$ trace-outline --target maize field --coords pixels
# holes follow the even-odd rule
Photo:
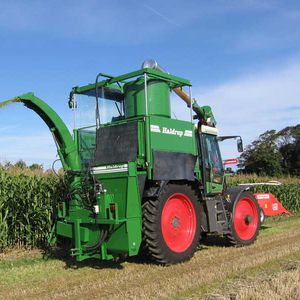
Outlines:
[[[23,174],[20,172],[11,172],[0,169],[0,252],[6,248],[21,247],[38,247],[44,244],[51,228],[52,218],[52,200],[56,198],[60,188],[60,179],[54,175],[44,174]]]
[[[32,248],[42,246],[46,241],[51,228],[53,199],[57,199],[64,187],[62,177],[57,177],[50,173],[35,172],[31,172],[19,170],[6,170],[0,167],[0,252],[8,248],[19,248],[28,247]],[[255,192],[272,192],[284,206],[289,210],[296,213],[300,212],[300,178],[282,177],[284,178],[272,178],[283,183],[281,186],[259,186],[255,188]],[[240,183],[263,182],[269,181],[270,178],[265,178],[252,175],[237,175],[227,179],[229,185],[235,185]]]

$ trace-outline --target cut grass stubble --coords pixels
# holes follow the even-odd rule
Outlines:
[[[264,272],[280,261],[295,259],[300,260],[300,232],[295,229],[300,227],[300,217],[284,218],[279,221],[271,222],[272,228],[266,227],[262,232],[257,242],[251,246],[243,248],[238,248],[214,246],[201,246],[201,248],[189,262],[168,267],[164,267],[130,261],[119,264],[113,263],[96,262],[92,265],[88,263],[80,264],[75,268],[66,267],[65,260],[52,259],[47,262],[33,258],[31,265],[27,259],[25,265],[12,263],[11,268],[1,268],[3,262],[0,262],[0,297],[7,298],[28,298],[81,299],[118,299],[122,298],[137,299],[142,298],[146,299],[171,298],[183,299],[190,298],[200,298],[219,289],[221,284],[229,280],[235,280],[248,274],[254,275],[258,271]],[[3,261],[14,261],[8,257]],[[280,229],[274,233],[271,228]]]

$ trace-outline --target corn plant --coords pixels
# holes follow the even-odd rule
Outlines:
[[[40,245],[45,242],[51,228],[52,220],[52,205],[53,201],[58,195],[61,189],[61,179],[51,175],[25,175],[21,173],[15,174],[11,174],[4,170],[0,170],[0,250],[9,247],[35,247]]]

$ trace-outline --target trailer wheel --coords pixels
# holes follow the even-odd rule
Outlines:
[[[232,208],[231,217],[231,232],[227,236],[230,243],[240,246],[252,244],[256,239],[258,235],[260,226],[260,210],[257,201],[254,197],[250,192],[243,192],[240,196],[234,203]]]
[[[144,248],[149,256],[155,261],[160,264],[172,264],[181,262],[191,258],[197,247],[200,237],[200,222],[199,218],[200,212],[200,206],[195,193],[190,186],[186,185],[172,184],[168,184],[156,199],[145,200],[143,207],[143,236]]]

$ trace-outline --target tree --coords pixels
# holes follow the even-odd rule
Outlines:
[[[300,175],[300,124],[294,126],[289,126],[285,128],[278,132],[278,146],[282,156],[282,165],[284,173],[294,175]]]
[[[27,168],[27,167],[26,163],[22,160],[18,160],[14,165],[14,167],[18,168],[23,170]]]
[[[33,163],[33,164],[29,166],[29,169],[33,171],[40,170],[38,171],[43,171],[43,165],[41,164]]]
[[[263,174],[272,176],[281,174],[282,173],[291,175],[300,176],[300,124],[293,126],[288,126],[276,133],[276,130],[270,130],[260,135],[257,140],[253,141],[251,145],[247,146],[240,158],[240,162],[239,166],[244,172],[251,173]]]
[[[277,139],[278,137],[275,130],[270,130],[260,135],[258,139],[252,142],[245,150],[241,156],[240,159],[239,167],[242,167],[246,173],[256,173],[260,175],[265,175],[274,176],[282,174],[282,155],[278,148],[277,143]]]

